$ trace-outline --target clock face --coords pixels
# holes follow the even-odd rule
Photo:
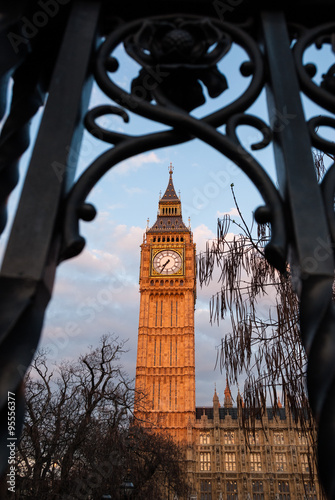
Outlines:
[[[176,251],[170,250],[165,250],[158,252],[155,256],[153,260],[153,266],[156,271],[162,275],[169,275],[177,273],[181,268],[182,264],[182,260],[180,255]]]

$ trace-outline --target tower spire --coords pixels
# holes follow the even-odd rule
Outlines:
[[[226,379],[226,387],[224,391],[224,407],[231,407],[233,406],[231,393],[228,381],[228,376]]]
[[[173,174],[174,168],[171,161],[168,168],[169,172],[169,179],[167,187],[163,196],[160,194],[158,206],[158,213],[156,223],[147,231],[152,232],[159,232],[163,231],[170,232],[191,232],[191,228],[185,225],[182,218],[182,210],[180,198],[176,193],[173,182]]]

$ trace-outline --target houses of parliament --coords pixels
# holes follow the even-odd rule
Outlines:
[[[241,424],[243,402],[239,393],[234,407],[228,382],[221,403],[215,389],[211,406],[195,407],[195,341],[194,314],[196,299],[196,249],[191,229],[183,222],[181,201],[175,190],[173,180],[173,168],[170,164],[168,184],[165,192],[159,201],[157,220],[152,226],[147,228],[141,248],[140,281],[140,301],[136,377],[136,390],[147,395],[144,405],[135,407],[135,414],[144,422],[150,422],[163,432],[167,432],[177,442],[185,446],[187,472],[192,491],[189,500],[315,500],[323,498],[315,472],[310,470],[310,447],[305,434],[295,425],[288,411],[283,406],[275,412],[272,408],[266,408],[262,423],[256,419],[255,430],[247,435]]]

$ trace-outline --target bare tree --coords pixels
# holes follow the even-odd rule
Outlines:
[[[125,351],[125,343],[116,337],[110,335],[102,337],[97,348],[91,347],[87,353],[72,362],[64,362],[50,370],[46,352],[39,352],[26,378],[26,416],[22,437],[17,450],[17,478],[16,499],[37,498],[41,500],[100,499],[103,494],[110,493],[115,498],[121,498],[121,487],[129,469],[138,498],[154,499],[159,488],[181,494],[187,490],[187,484],[183,470],[183,451],[169,439],[136,426],[132,414],[135,393],[132,382],[123,371],[119,358]]]
[[[248,227],[238,205],[232,183],[231,190],[241,223],[236,221],[227,216],[218,221],[218,230],[217,239],[208,244],[205,252],[198,257],[198,275],[201,286],[208,285],[212,280],[218,268],[219,274],[220,289],[210,300],[210,321],[219,323],[221,319],[230,318],[231,332],[224,336],[218,349],[217,363],[226,373],[231,383],[237,383],[241,376],[245,376],[245,382],[243,399],[246,410],[242,413],[251,421],[255,416],[260,417],[267,404],[277,410],[279,395],[303,427],[312,417],[308,403],[305,386],[306,356],[300,340],[298,317],[298,299],[292,288],[290,268],[283,274],[274,269],[265,259],[264,248],[269,239],[270,229],[268,225],[259,225],[256,231]],[[239,233],[233,237],[229,231],[232,226],[238,227]]]

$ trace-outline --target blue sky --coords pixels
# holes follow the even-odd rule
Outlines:
[[[250,223],[253,211],[262,203],[260,196],[244,174],[228,160],[200,141],[194,140],[187,144],[153,151],[134,157],[114,167],[94,188],[88,199],[97,209],[98,215],[92,223],[81,223],[81,232],[88,242],[81,255],[63,263],[59,267],[52,301],[47,311],[41,346],[49,348],[51,360],[70,359],[85,351],[88,345],[96,345],[102,334],[114,333],[123,339],[128,339],[128,352],[122,360],[131,377],[135,376],[139,297],[138,288],[140,249],[148,218],[151,224],[155,221],[160,191],[164,192],[168,181],[168,167],[171,161],[174,167],[174,183],[176,190],[181,192],[184,223],[191,217],[191,225],[198,251],[204,249],[206,240],[215,238],[217,219],[225,213],[236,215],[229,185],[234,184],[237,197],[244,216]],[[229,321],[223,321],[219,327],[210,325],[208,304],[211,294],[217,290],[217,283],[212,283],[207,289],[198,289],[195,317],[197,405],[210,405],[215,385],[222,400],[225,383],[225,375],[214,369],[217,347],[223,334],[229,330]],[[194,112],[195,116],[199,117],[234,100],[247,86],[249,78],[240,77],[239,66],[246,58],[241,48],[235,48],[225,58],[220,69],[228,79],[229,89],[220,96]],[[164,126],[150,122],[131,113],[129,124],[125,124],[119,117],[109,116],[101,120],[103,127],[131,134],[146,133],[156,130],[163,130]],[[110,147],[85,133],[78,166],[77,176],[103,151]],[[138,66],[119,49],[120,70],[113,76],[119,85],[128,89],[132,78],[137,76]],[[255,155],[274,180],[275,174],[271,145]],[[261,139],[261,134],[250,127],[241,127],[240,139],[247,146]],[[249,111],[267,120],[265,91]],[[94,85],[90,107],[109,101]],[[11,198],[9,209],[12,218],[20,186]],[[309,115],[319,114],[318,109],[304,101]],[[322,61],[317,77],[329,67]],[[29,151],[22,161],[22,174],[29,157]],[[313,59],[321,54],[311,49],[310,55]],[[6,234],[7,230],[1,244],[2,251]]]

